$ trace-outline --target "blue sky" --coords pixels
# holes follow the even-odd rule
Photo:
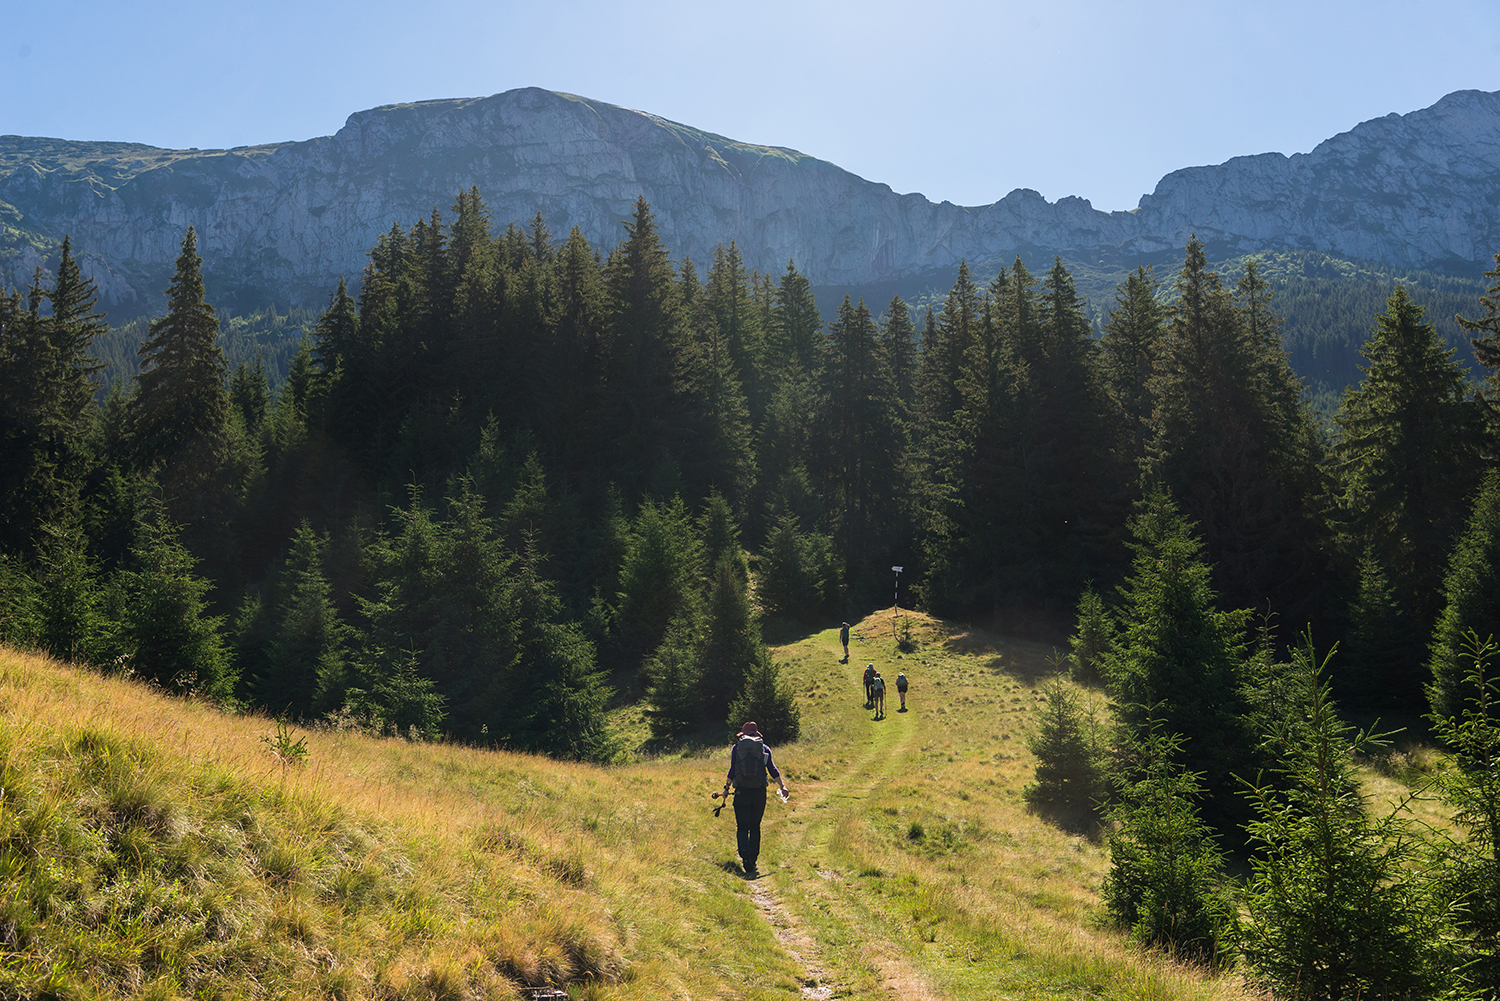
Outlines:
[[[961,204],[986,204],[1021,186],[1053,199],[1074,193],[1105,209],[1131,208],[1169,170],[1263,152],[1302,152],[1366,119],[1424,108],[1455,89],[1500,90],[1500,0],[1269,0],[1259,3],[1078,0],[898,3],[875,0],[764,0],[760,3],[429,0],[425,3],[247,0],[71,0],[0,0],[0,133],[208,148],[308,138],[336,132],[350,113],[386,103],[484,95],[535,85],[640,109],[742,141],[793,147],[891,187]]]

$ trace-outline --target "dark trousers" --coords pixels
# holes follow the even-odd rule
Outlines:
[[[737,850],[746,870],[755,869],[760,849],[760,827],[767,801],[767,787],[737,789],[734,798],[734,809],[736,820]]]

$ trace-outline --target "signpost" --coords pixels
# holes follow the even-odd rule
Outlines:
[[[892,570],[895,574],[895,590],[893,600],[893,638],[898,638],[897,623],[899,604],[899,581],[900,575],[903,570],[903,566],[892,566]]]

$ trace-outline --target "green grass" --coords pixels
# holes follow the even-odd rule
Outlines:
[[[812,982],[842,997],[983,998],[1086,994],[1104,999],[1246,997],[1240,983],[1136,951],[1098,921],[1097,886],[1107,861],[1102,846],[1054,829],[1026,813],[1020,794],[1032,768],[1024,743],[1053,651],[912,617],[912,642],[901,652],[887,612],[855,625],[850,665],[840,665],[836,631],[775,637],[803,705],[804,739],[776,751],[794,795],[766,812],[761,880],[748,884],[736,873],[731,816],[711,813],[727,749],[675,749],[604,768],[454,746],[413,744],[330,731],[277,733],[276,726],[13,652],[0,652],[0,997],[517,998],[523,986],[559,985],[583,998],[788,998]],[[884,721],[864,709],[859,674],[866,662],[913,679],[907,714],[891,694]],[[285,766],[269,752],[277,741],[305,739],[306,763]],[[612,718],[636,745],[644,731],[638,707],[619,707]]]

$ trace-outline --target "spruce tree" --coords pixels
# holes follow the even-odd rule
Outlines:
[[[1045,691],[1045,702],[1035,730],[1028,739],[1028,747],[1036,760],[1034,780],[1024,788],[1023,797],[1032,809],[1070,829],[1088,830],[1097,822],[1099,809],[1107,792],[1103,779],[1101,753],[1093,721],[1084,716],[1075,693],[1061,681],[1050,684]]]
[[[746,396],[751,422],[757,421],[765,406],[770,387],[767,371],[765,338],[752,297],[751,280],[735,242],[731,241],[729,247],[717,246],[705,289],[705,306],[713,316],[720,334],[724,338],[736,377]]]
[[[805,274],[796,269],[794,261],[789,259],[777,286],[775,297],[775,331],[772,354],[778,360],[781,371],[787,374],[811,374],[817,365],[819,336],[822,329],[822,322],[810,283]]]
[[[1478,481],[1484,440],[1480,411],[1469,397],[1464,372],[1405,289],[1396,288],[1362,352],[1368,363],[1361,383],[1347,391],[1333,420],[1338,430],[1334,448],[1343,487],[1343,513],[1355,546],[1370,546],[1392,580],[1396,597],[1419,635],[1427,634],[1437,615],[1448,548],[1462,527],[1472,492]],[[1415,688],[1390,693],[1392,705],[1409,703],[1420,696]]]
[[[1160,351],[1153,385],[1154,407],[1146,470],[1150,481],[1166,487],[1200,528],[1218,589],[1231,606],[1270,611],[1297,622],[1310,619],[1322,600],[1327,542],[1322,528],[1326,489],[1321,478],[1321,445],[1316,425],[1282,351],[1257,278],[1242,284],[1240,302],[1208,266],[1203,246],[1194,238],[1187,246],[1184,265],[1174,285],[1178,297]]]
[[[1229,894],[1223,859],[1212,832],[1200,817],[1197,802],[1201,795],[1200,775],[1182,769],[1181,739],[1149,723],[1143,737],[1135,738],[1130,752],[1138,778],[1121,780],[1118,800],[1108,814],[1112,827],[1108,839],[1111,863],[1101,891],[1107,914],[1141,945],[1165,950],[1182,958],[1216,965],[1226,955],[1234,927],[1234,904]]]
[[[140,467],[159,470],[171,510],[179,513],[202,512],[204,495],[226,454],[229,398],[225,388],[227,368],[222,351],[217,344],[218,324],[214,308],[206,301],[195,230],[189,225],[168,293],[166,314],[150,323],[148,337],[137,352],[142,362],[134,402],[133,438]]]
[[[539,574],[543,559],[532,535],[527,536],[517,568],[517,585],[520,657],[512,674],[505,678],[494,694],[497,704],[490,710],[512,747],[577,760],[608,761],[619,748],[606,723],[604,711],[612,693],[597,665],[594,647],[577,624],[568,620],[551,584]]]
[[[1428,662],[1430,681],[1427,691],[1433,713],[1446,718],[1456,717],[1475,694],[1467,689],[1464,680],[1473,657],[1467,655],[1465,637],[1474,632],[1481,639],[1500,638],[1500,471],[1489,470],[1476,496],[1466,528],[1451,553],[1443,589],[1444,606],[1433,631]]]
[[[863,301],[855,307],[846,296],[825,337],[812,446],[816,461],[812,470],[827,512],[836,549],[846,560],[846,575],[858,568],[867,574],[886,560],[897,529],[898,506],[903,493],[904,437],[898,417],[898,405],[876,325]]]
[[[1345,710],[1362,717],[1374,717],[1398,708],[1400,703],[1393,703],[1392,693],[1411,693],[1421,684],[1417,669],[1421,655],[1421,640],[1412,628],[1407,615],[1374,548],[1369,546],[1359,560],[1357,590],[1349,611],[1347,632],[1339,656],[1332,668],[1333,689]]]
[[[1493,279],[1494,283],[1480,299],[1484,314],[1476,318],[1454,317],[1462,328],[1478,335],[1470,339],[1476,360],[1490,371],[1487,377],[1487,385],[1480,398],[1491,425],[1491,433],[1500,435],[1500,253],[1494,254],[1496,267],[1485,273],[1485,277]]]
[[[76,521],[42,526],[36,569],[33,608],[36,645],[58,659],[83,665],[103,666],[114,649],[112,624],[106,613],[105,588],[87,551],[87,538]]]
[[[1440,774],[1437,783],[1443,801],[1453,809],[1452,819],[1461,836],[1440,836],[1437,842],[1439,888],[1447,900],[1456,904],[1455,919],[1462,950],[1455,965],[1462,965],[1465,981],[1487,999],[1500,995],[1500,689],[1493,672],[1500,650],[1495,640],[1470,632],[1459,638],[1457,654],[1463,673],[1460,685],[1455,686],[1465,697],[1453,713],[1438,711],[1429,716],[1437,739],[1452,751],[1454,766]]]
[[[613,619],[616,666],[634,671],[662,643],[675,620],[696,637],[700,622],[704,569],[702,546],[685,505],[679,497],[663,502],[644,501],[630,531],[627,553],[619,573],[619,584]]]
[[[662,497],[676,491],[680,470],[677,464],[687,429],[685,401],[681,383],[683,358],[690,344],[686,334],[679,293],[667,251],[660,240],[653,216],[643,197],[638,199],[632,221],[626,223],[627,238],[610,255],[604,271],[612,315],[603,411],[618,477],[626,488],[638,494],[647,491]]]
[[[0,298],[0,548],[23,554],[33,553],[42,524],[66,522],[78,515],[79,484],[92,464],[89,442],[95,415],[94,397],[99,388],[96,375],[102,365],[91,353],[95,341],[108,327],[96,310],[98,294],[94,280],[84,278],[65,236],[53,287],[45,289],[38,268],[24,306],[18,292]],[[41,312],[43,302],[50,304],[50,316]]]
[[[693,352],[684,359],[688,369],[684,381],[698,410],[695,443],[684,451],[685,466],[697,473],[688,477],[694,493],[703,494],[714,490],[726,497],[739,516],[747,513],[756,474],[751,414],[740,372],[752,363],[736,361],[735,337],[720,324],[724,322],[743,326],[749,298],[736,301],[732,290],[744,286],[721,274],[718,284],[731,286],[728,291],[720,290],[730,303],[718,309],[714,305],[715,286],[687,307],[688,322],[694,334]],[[716,269],[727,270],[731,266],[716,260]],[[747,334],[742,328],[739,335],[743,339]]]
[[[1372,817],[1351,769],[1352,756],[1379,744],[1376,734],[1356,731],[1339,719],[1323,670],[1307,642],[1294,656],[1298,702],[1278,719],[1265,738],[1275,755],[1278,783],[1262,782],[1249,794],[1255,817],[1249,824],[1252,877],[1246,891],[1248,920],[1241,947],[1253,971],[1278,996],[1319,999],[1434,997],[1450,983],[1452,971],[1440,949],[1443,929],[1437,903],[1411,867],[1417,844],[1401,817],[1401,804],[1383,816]]]
[[[797,740],[801,732],[801,713],[791,683],[782,670],[782,665],[774,663],[763,646],[758,656],[746,669],[744,687],[729,709],[726,725],[732,731],[745,721],[755,721],[767,741],[777,746]]]
[[[49,338],[53,344],[52,357],[56,372],[52,376],[54,403],[61,428],[73,451],[80,447],[78,441],[90,427],[94,399],[100,388],[96,375],[105,365],[91,354],[96,340],[109,330],[102,313],[97,312],[98,290],[94,280],[84,278],[77,260],[72,256],[70,238],[64,236],[55,282],[47,295],[52,313],[46,325]]]
[[[266,673],[248,680],[256,702],[278,713],[313,719],[341,708],[352,681],[347,672],[350,631],[340,620],[322,564],[326,541],[304,519],[294,531],[285,562],[272,589],[271,630],[266,647]]]
[[[1153,403],[1150,390],[1151,379],[1163,337],[1163,309],[1157,298],[1159,284],[1150,266],[1141,265],[1129,275],[1116,292],[1116,305],[1105,322],[1100,343],[1102,372],[1105,386],[1120,418],[1118,433],[1119,447],[1129,466],[1137,465],[1144,459],[1146,443],[1149,437]]]
[[[1219,612],[1203,547],[1188,521],[1160,494],[1150,497],[1146,510],[1132,521],[1134,557],[1131,576],[1121,585],[1120,628],[1112,651],[1104,657],[1103,668],[1123,726],[1130,739],[1145,743],[1154,725],[1182,738],[1177,760],[1186,769],[1203,775],[1205,819],[1221,834],[1232,831],[1244,817],[1238,776],[1251,774],[1250,735],[1245,732],[1242,688],[1248,679],[1244,636],[1249,612]]]
[[[177,693],[194,693],[223,700],[232,695],[237,676],[222,633],[223,617],[209,614],[207,595],[213,583],[195,572],[197,560],[179,541],[178,530],[162,512],[154,520],[141,524],[130,567],[119,575],[124,609],[120,641],[129,656],[128,665],[135,675]]]

